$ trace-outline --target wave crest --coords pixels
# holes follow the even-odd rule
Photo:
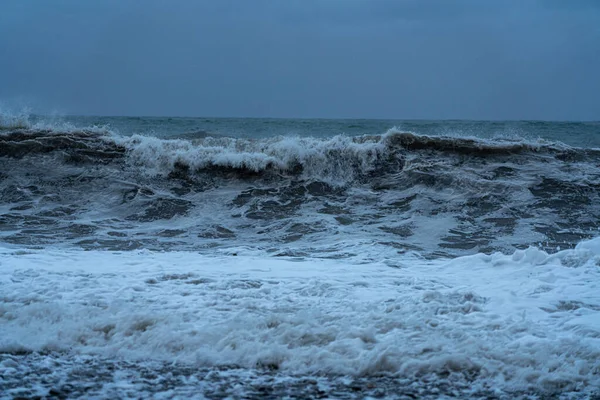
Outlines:
[[[326,181],[337,182],[341,181],[346,182],[354,178],[359,174],[375,170],[378,164],[387,153],[387,149],[380,137],[371,139],[337,136],[324,140],[302,137],[280,137],[258,140],[209,137],[192,141],[178,140],[162,140],[157,138],[141,136],[134,136],[130,138],[120,139],[119,143],[129,149],[128,154],[133,163],[146,167],[147,172],[164,175],[176,169],[183,169],[195,172],[238,172],[244,174],[258,174],[264,172],[279,174],[288,174],[319,178]]]
[[[69,161],[105,161],[124,156],[126,149],[98,132],[87,131],[56,132],[49,130],[13,130],[0,136],[0,156],[6,156],[14,158],[21,158],[30,155],[35,155],[58,152],[66,155]]]
[[[10,129],[0,133],[0,155],[19,158],[28,155],[62,152],[75,159],[104,162],[116,158],[122,158],[145,175],[167,176],[172,175],[213,174],[237,177],[260,176],[298,176],[309,179],[317,179],[335,185],[341,185],[383,173],[391,173],[402,170],[408,162],[425,161],[437,162],[455,157],[467,157],[474,161],[493,158],[501,162],[509,157],[547,157],[565,161],[580,161],[600,158],[600,150],[574,148],[561,143],[504,139],[488,140],[475,138],[442,136],[427,136],[391,129],[383,135],[359,136],[354,137],[341,135],[325,138],[286,136],[257,139],[206,136],[192,139],[162,139],[157,137],[140,135],[120,136],[103,127],[56,129],[30,128],[24,129]]]

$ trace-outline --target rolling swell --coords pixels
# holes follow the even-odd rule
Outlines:
[[[5,129],[0,135],[0,207],[0,241],[32,246],[68,242],[86,248],[132,249],[138,248],[199,250],[253,243],[276,255],[320,254],[324,257],[345,257],[357,254],[355,243],[383,246],[393,252],[417,251],[432,255],[456,255],[479,251],[507,250],[541,243],[549,249],[568,247],[594,234],[600,215],[599,151],[566,146],[560,143],[426,136],[392,130],[383,135],[351,137],[337,136],[319,139],[310,137],[279,137],[255,139],[204,136],[187,139],[168,140],[147,136],[121,136],[107,131],[28,129]],[[347,238],[349,242],[321,247],[332,234]]]
[[[6,133],[0,134],[0,157],[22,158],[28,155],[32,156],[40,154],[59,152],[65,155],[70,160],[108,161],[115,158],[120,158],[124,156],[126,149],[107,139],[101,134],[89,131],[57,132],[50,130],[23,130],[10,131]]]
[[[494,141],[471,138],[426,136],[392,130],[383,135],[353,137],[337,136],[329,139],[295,138],[278,137],[271,139],[256,140],[209,136],[205,132],[199,140],[197,136],[189,140],[166,140],[144,136],[122,137],[92,130],[55,131],[50,129],[37,130],[25,129],[15,129],[0,133],[0,157],[20,158],[56,152],[66,156],[68,160],[78,160],[104,163],[114,159],[126,158],[131,164],[150,169],[148,173],[179,176],[192,173],[211,173],[234,178],[237,173],[241,178],[258,177],[264,173],[288,174],[309,179],[346,178],[350,179],[379,172],[396,172],[403,168],[405,160],[418,155],[427,155],[433,159],[444,154],[478,158],[510,157],[519,156],[526,160],[528,156],[549,156],[564,161],[600,161],[600,149],[583,149],[570,147],[559,143],[537,143],[509,140]]]
[[[327,139],[277,137],[271,139],[253,140],[230,138],[214,138],[210,137],[192,141],[173,140],[167,141],[137,136],[121,144],[129,149],[129,154],[134,163],[148,168],[156,173],[183,172],[206,172],[231,176],[236,172],[242,177],[276,173],[300,176],[306,179],[328,180],[337,184],[350,183],[354,180],[378,174],[396,172],[403,169],[406,160],[421,156],[429,157],[460,156],[501,161],[503,156],[513,161],[516,155],[526,162],[528,157],[549,157],[564,161],[587,161],[600,159],[600,149],[579,149],[556,143],[500,140],[496,141],[455,137],[433,137],[392,130],[383,135],[352,137],[338,136]]]

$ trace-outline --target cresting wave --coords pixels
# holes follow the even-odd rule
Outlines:
[[[194,139],[163,139],[142,135],[123,136],[104,130],[54,130],[14,129],[0,133],[0,205],[4,206],[2,240],[21,245],[41,245],[56,241],[74,243],[85,248],[131,249],[135,248],[194,249],[228,245],[244,238],[252,243],[268,243],[268,251],[280,254],[311,254],[332,235],[341,235],[349,242],[383,245],[395,251],[417,251],[439,255],[457,255],[469,251],[510,251],[516,247],[537,244],[548,250],[569,247],[596,234],[600,217],[600,177],[598,170],[600,150],[571,147],[560,143],[427,136],[391,130],[384,134],[357,137],[337,136],[326,138],[284,136],[256,139],[205,137]],[[324,250],[329,257],[358,253],[338,243]]]
[[[430,137],[392,129],[383,135],[353,137],[337,136],[326,139],[317,139],[308,137],[279,137],[257,140],[230,138],[205,138],[191,141],[166,140],[137,136],[117,142],[129,150],[129,156],[133,162],[157,173],[177,170],[226,172],[237,171],[243,174],[254,174],[269,171],[299,175],[306,179],[320,179],[334,184],[344,183],[380,172],[396,172],[402,169],[406,160],[411,158],[410,152],[446,154],[479,158],[537,155],[545,155],[571,161],[591,157],[600,157],[600,150],[578,149],[558,143],[534,143],[523,141],[495,141],[471,138],[447,137]]]
[[[391,129],[383,135],[352,137],[340,136],[324,139],[305,137],[277,137],[265,139],[247,139],[220,137],[206,137],[188,140],[170,140],[141,135],[121,136],[112,133],[105,128],[79,129],[72,128],[64,131],[45,129],[8,129],[0,134],[0,156],[17,158],[55,152],[65,155],[67,162],[81,161],[104,162],[121,157],[134,165],[145,168],[144,173],[166,176],[171,173],[203,172],[226,173],[239,173],[240,177],[257,175],[266,172],[299,175],[306,179],[326,180],[333,184],[348,183],[354,179],[384,170],[388,172],[401,170],[411,151],[423,156],[438,154],[479,158],[525,156],[547,156],[562,160],[574,161],[600,157],[600,149],[578,149],[559,143],[517,141],[513,140],[490,140],[455,137],[431,137]]]

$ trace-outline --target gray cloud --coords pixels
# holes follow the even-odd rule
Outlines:
[[[10,102],[22,97],[44,111],[56,109],[74,114],[345,117],[517,119],[600,119],[600,8],[597,1],[435,0],[300,0],[144,1],[30,1],[6,0],[0,3],[0,100]]]

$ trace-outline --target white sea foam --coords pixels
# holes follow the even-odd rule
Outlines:
[[[345,261],[306,260],[301,262],[248,255],[205,257],[194,253],[112,252],[65,250],[22,251],[6,248],[0,249],[0,352],[55,351],[134,361],[155,359],[198,366],[278,367],[281,372],[292,374],[322,374],[370,376],[385,373],[414,379],[441,376],[505,390],[533,390],[544,391],[599,390],[600,384],[600,238],[580,243],[577,248],[550,255],[535,248],[507,254],[477,255],[447,260],[426,261],[412,256],[398,261],[402,268],[391,268],[381,264],[353,265]]]
[[[340,135],[325,139],[282,136],[266,139],[257,140],[233,138],[214,138],[210,137],[192,141],[186,140],[168,140],[145,136],[136,135],[126,138],[115,138],[116,142],[129,148],[129,157],[134,163],[145,167],[147,173],[165,175],[172,171],[177,163],[196,170],[214,167],[240,169],[257,172],[269,169],[286,171],[300,165],[305,176],[319,177],[332,183],[345,182],[353,177],[356,169],[366,172],[374,168],[374,164],[386,150],[384,139],[359,142],[350,137]]]

